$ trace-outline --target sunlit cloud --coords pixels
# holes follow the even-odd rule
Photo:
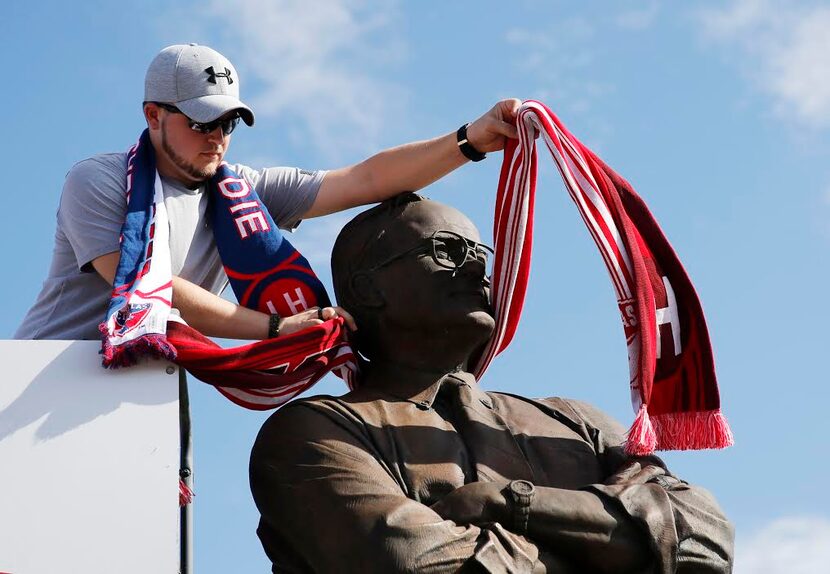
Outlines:
[[[656,20],[660,10],[660,0],[639,0],[632,3],[624,3],[622,11],[616,16],[616,24],[623,28],[633,30],[643,30],[652,26]]]
[[[825,571],[830,560],[830,519],[822,517],[797,516],[780,518],[768,524],[744,540],[739,537],[736,546],[735,574],[814,574]]]
[[[315,272],[323,279],[327,281],[330,276],[330,262],[331,250],[337,236],[345,225],[361,208],[356,209],[331,215],[302,224],[298,233],[287,236],[289,240],[308,260]]]
[[[768,0],[734,0],[724,7],[708,9],[698,14],[705,38],[718,44],[737,48],[741,69],[771,98],[775,113],[801,127],[822,128],[830,127],[830,33],[830,7],[810,2],[792,2],[785,4]]]
[[[539,88],[530,97],[541,100],[557,109],[581,113],[589,112],[598,100],[614,90],[612,85],[590,73],[597,59],[593,45],[593,40],[597,32],[593,23],[581,18],[571,18],[556,24],[554,31],[546,24],[545,28],[517,27],[508,28],[503,36],[505,41],[514,54],[516,68],[534,76]]]
[[[222,46],[234,46],[234,63],[249,86],[256,86],[245,97],[259,117],[274,117],[286,122],[289,137],[306,143],[332,162],[377,149],[387,118],[399,113],[405,99],[405,88],[380,78],[403,56],[403,45],[393,26],[397,17],[397,0],[320,0],[310,3],[300,0],[209,0],[191,11],[188,25],[196,37],[216,38]]]

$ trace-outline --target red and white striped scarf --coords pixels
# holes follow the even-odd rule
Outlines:
[[[712,352],[699,299],[681,263],[646,206],[629,184],[578,141],[543,103],[528,100],[518,112],[519,140],[508,140],[498,188],[494,225],[495,251],[492,296],[496,317],[496,329],[474,372],[480,379],[495,356],[508,346],[518,325],[529,276],[536,174],[536,134],[542,136],[608,268],[617,297],[628,346],[632,400],[637,414],[625,447],[633,454],[646,454],[658,449],[687,449],[720,448],[733,444],[730,428],[721,413]],[[355,385],[353,360],[345,342],[344,321],[340,318],[286,337],[257,342],[232,349],[223,349],[188,326],[170,322],[166,336],[178,351],[177,362],[201,380],[214,385],[233,402],[254,410],[275,408],[314,384],[331,369],[351,386]]]
[[[345,381],[351,389],[356,371],[354,356],[348,344],[345,322],[342,317],[337,317],[298,332],[231,348],[223,348],[194,329],[173,320],[168,323],[168,338],[177,350],[176,362],[201,381],[212,385],[229,400],[250,410],[270,410],[278,407],[311,387],[330,371]]]
[[[722,448],[733,444],[731,431],[721,411],[711,346],[700,302],[688,275],[642,199],[634,191],[631,186],[575,138],[544,104],[533,100],[523,103],[518,113],[519,139],[507,141],[498,189],[494,227],[495,249],[492,295],[497,327],[474,372],[480,379],[495,356],[509,345],[518,324],[529,277],[537,162],[535,138],[540,133],[568,189],[606,264],[617,296],[628,348],[632,402],[637,415],[628,435],[626,450],[633,454],[647,454],[657,450]]]

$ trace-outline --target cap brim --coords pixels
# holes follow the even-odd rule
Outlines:
[[[231,111],[236,110],[244,122],[249,126],[254,125],[254,115],[251,109],[237,98],[233,96],[217,94],[218,95],[207,95],[174,103],[183,113],[196,122],[205,123],[213,121]]]

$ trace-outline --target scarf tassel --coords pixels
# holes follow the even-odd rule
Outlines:
[[[183,479],[180,479],[179,484],[179,506],[182,507],[188,504],[192,503],[193,496],[195,495],[192,489],[187,486]]]
[[[109,342],[107,324],[101,323],[98,330],[103,334],[102,356],[102,363],[104,367],[109,368],[129,367],[136,364],[145,357],[150,357],[167,360],[172,362],[176,360],[177,354],[175,347],[168,342],[166,336],[161,334],[148,334],[115,346]]]
[[[645,403],[640,408],[638,413],[631,427],[628,432],[624,450],[630,455],[639,456],[644,456],[652,454],[657,446],[657,435],[648,412]]]
[[[719,409],[699,412],[671,413],[649,416],[645,404],[640,409],[628,435],[625,447],[627,454],[638,456],[651,454],[655,450],[691,450],[725,448],[734,445],[734,437],[725,418]]]

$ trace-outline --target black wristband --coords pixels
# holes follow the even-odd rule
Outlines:
[[[470,144],[467,138],[467,128],[470,124],[463,124],[457,131],[457,144],[460,150],[465,157],[474,162],[478,162],[486,158],[486,154],[479,151]]]
[[[274,313],[270,315],[269,321],[268,338],[275,338],[279,336],[280,330],[280,324],[281,318],[278,314]]]

